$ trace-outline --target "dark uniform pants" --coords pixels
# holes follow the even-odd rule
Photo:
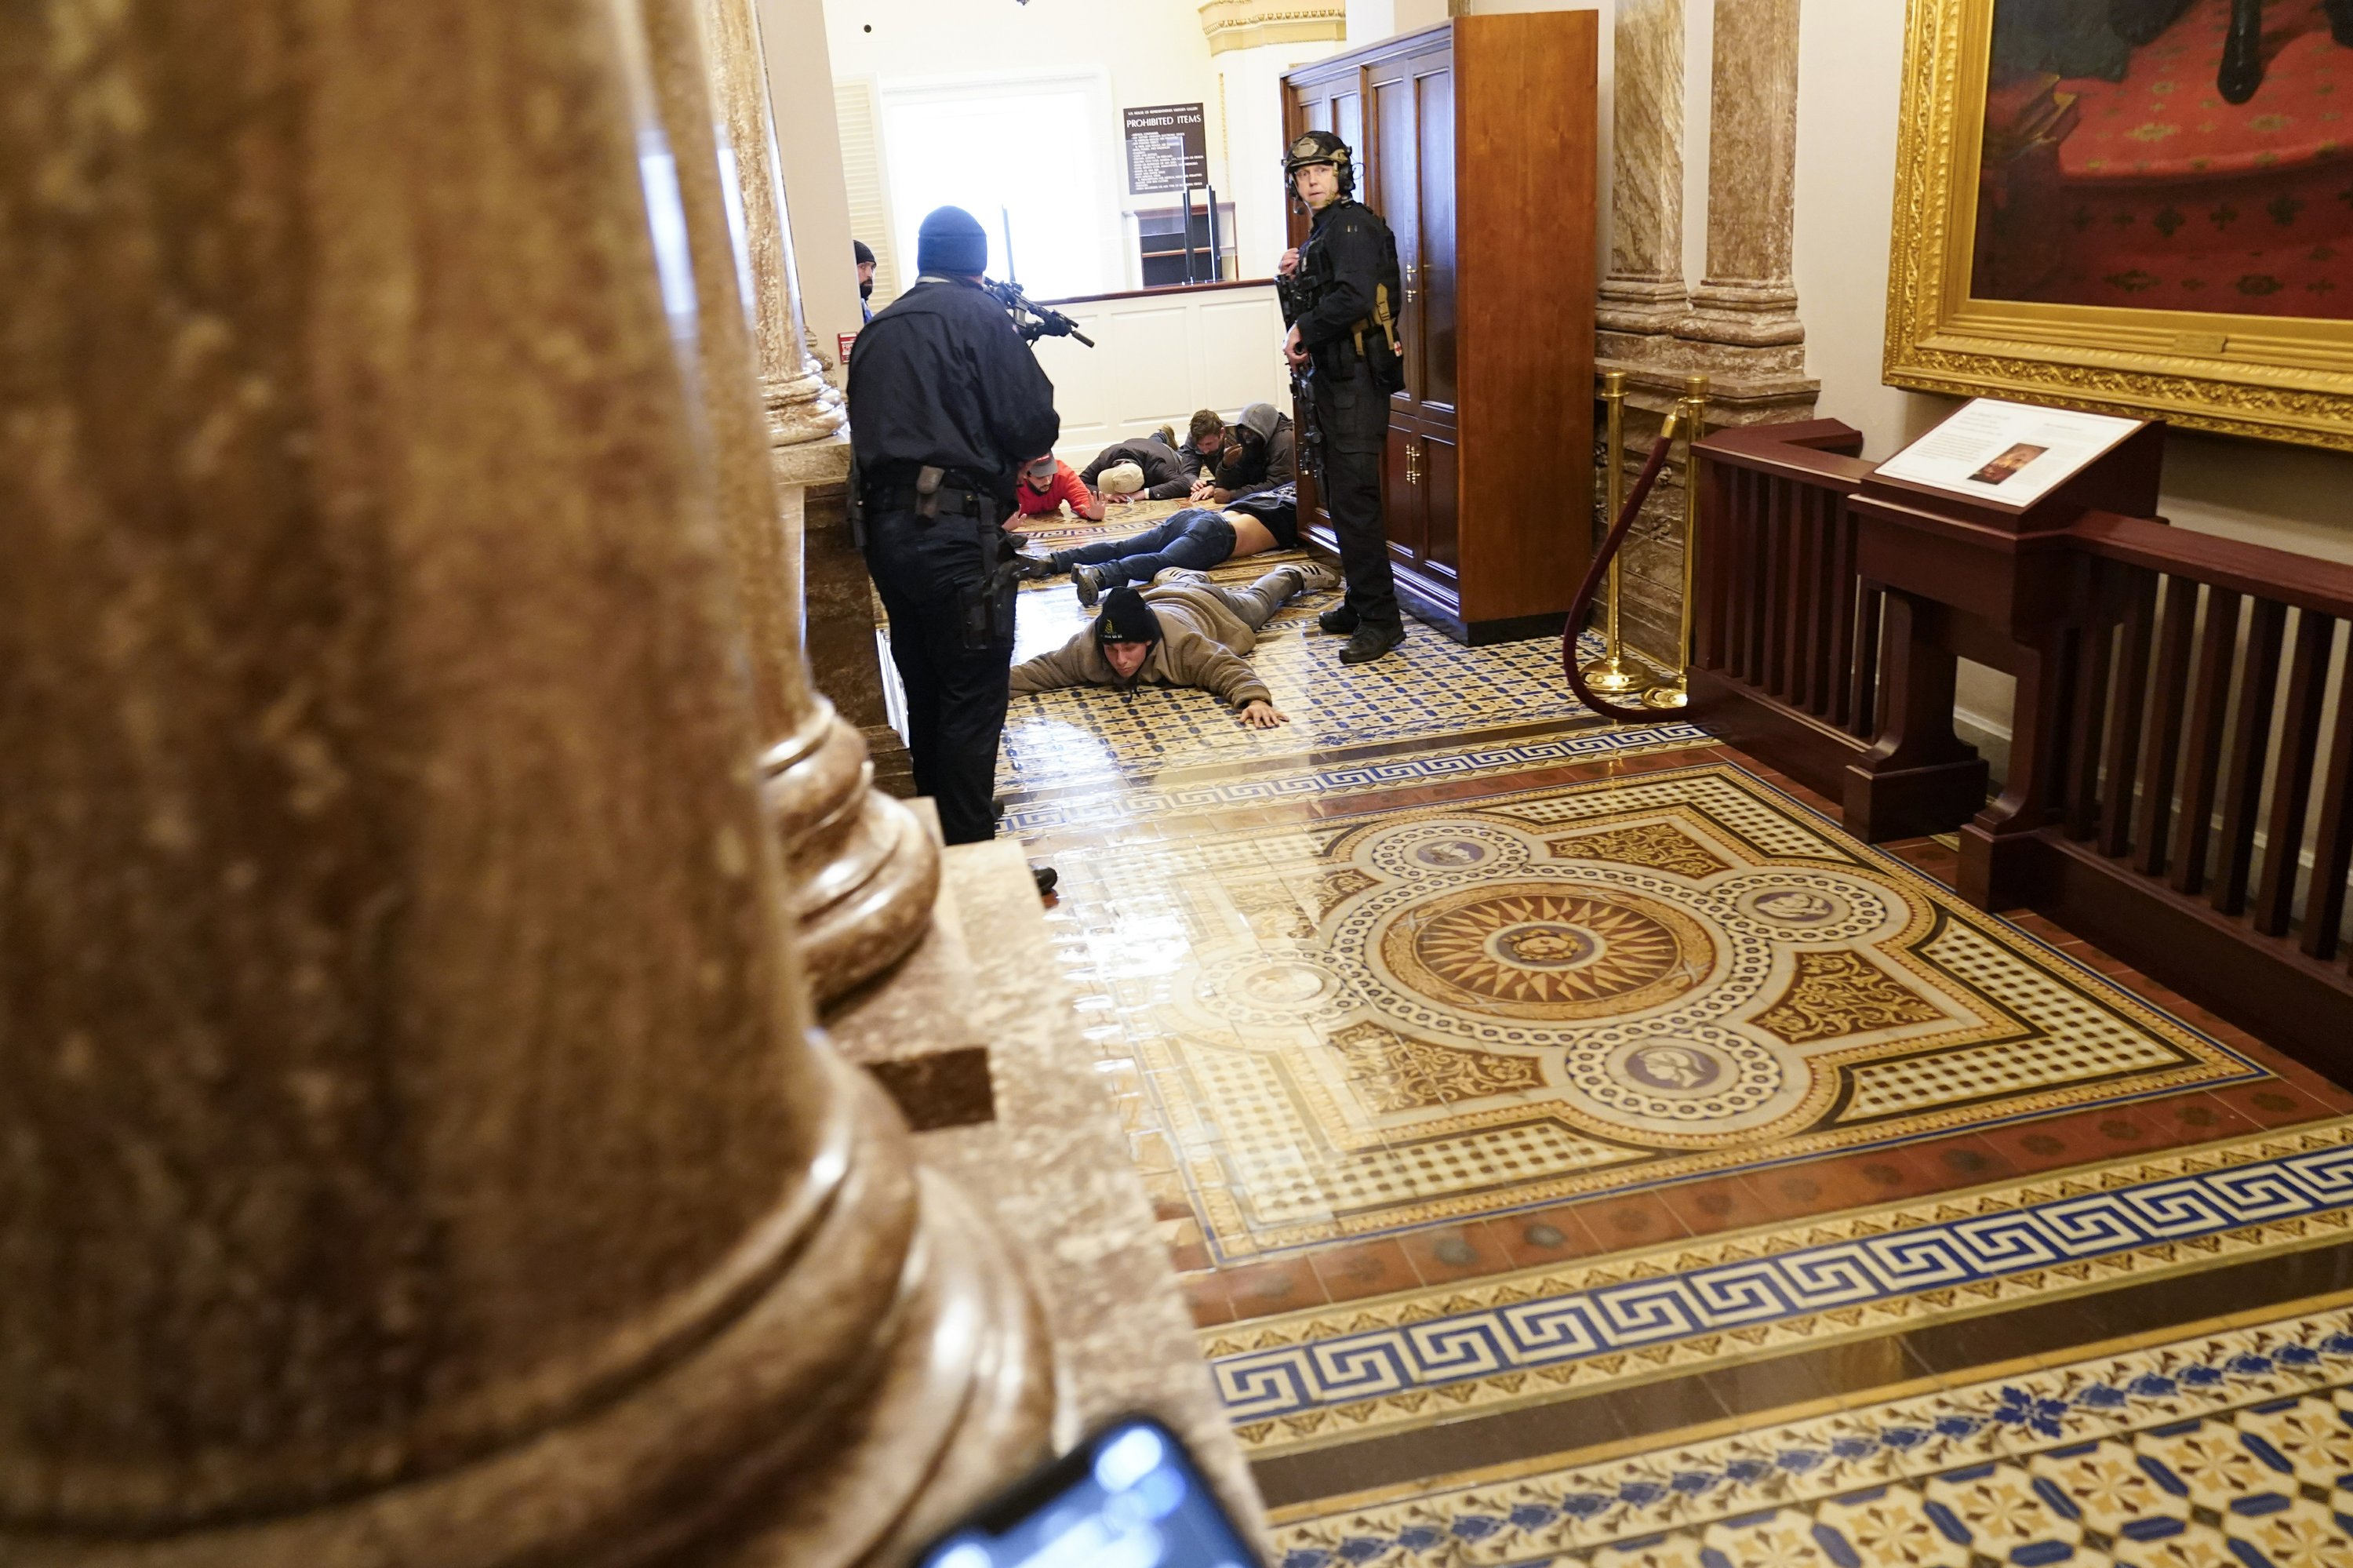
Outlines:
[[[1356,612],[1360,624],[1391,631],[1403,630],[1386,538],[1381,500],[1381,461],[1388,430],[1388,398],[1378,388],[1360,358],[1345,376],[1335,376],[1319,367],[1311,381],[1316,417],[1323,441],[1323,470],[1318,491],[1335,527],[1345,586],[1345,605]]]
[[[960,597],[985,579],[981,546],[973,517],[944,514],[926,524],[908,512],[870,515],[866,559],[888,617],[892,655],[907,697],[910,748],[916,789],[934,800],[946,843],[983,842],[995,836],[994,782],[998,750],[1007,711],[1012,641],[976,649],[965,646]]]

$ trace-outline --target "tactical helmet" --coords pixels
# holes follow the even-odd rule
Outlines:
[[[1350,147],[1335,134],[1328,131],[1314,130],[1303,133],[1289,145],[1284,161],[1286,185],[1295,194],[1295,174],[1300,168],[1320,164],[1333,166],[1335,172],[1339,196],[1344,199],[1354,196],[1356,171]]]

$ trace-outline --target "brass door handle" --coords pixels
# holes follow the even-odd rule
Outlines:
[[[1419,481],[1419,442],[1408,442],[1406,449],[1407,468],[1406,476],[1409,484],[1418,484]]]

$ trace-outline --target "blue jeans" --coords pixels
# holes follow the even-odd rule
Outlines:
[[[1179,510],[1156,527],[1124,539],[1112,540],[1052,554],[1051,566],[1060,573],[1081,565],[1103,567],[1099,576],[1105,589],[1129,584],[1146,584],[1163,568],[1206,570],[1229,559],[1236,544],[1236,529],[1217,511],[1200,507]]]

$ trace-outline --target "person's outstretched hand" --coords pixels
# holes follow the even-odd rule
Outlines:
[[[1240,715],[1240,721],[1247,726],[1263,729],[1272,728],[1290,722],[1287,715],[1266,701],[1254,701],[1244,706]]]

